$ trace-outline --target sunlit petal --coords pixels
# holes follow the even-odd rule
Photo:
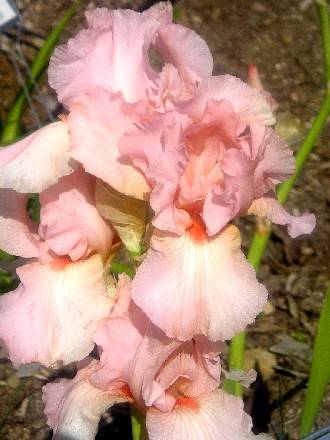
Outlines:
[[[256,279],[255,273],[240,249],[240,234],[235,226],[229,226],[213,237],[208,237],[201,225],[197,224],[181,236],[155,230],[151,242],[151,246],[145,260],[138,270],[132,286],[132,298],[145,312],[154,323],[165,331],[168,336],[184,340],[190,339],[196,334],[204,334],[212,340],[224,340],[232,337],[249,323],[253,322],[257,314],[261,311],[267,296],[267,291]]]
[[[249,214],[254,214],[260,217],[265,217],[276,224],[283,225],[287,225],[289,235],[294,238],[303,234],[310,234],[316,226],[316,220],[314,214],[308,214],[306,213],[301,216],[297,217],[290,215],[280,204],[273,193],[271,193],[254,201],[248,211]]]
[[[0,149],[0,187],[7,188],[11,188],[22,193],[31,193],[40,192],[57,182],[59,178],[68,174],[77,166],[76,161],[72,160],[69,153],[70,141],[67,124],[61,121],[47,125],[29,136],[14,144]]]
[[[50,365],[60,360],[67,364],[81,359],[88,355],[94,346],[93,337],[101,322],[109,313],[113,303],[106,295],[102,260],[100,255],[96,255],[87,260],[73,263],[66,259],[59,259],[44,265],[34,262],[25,265],[16,271],[22,282],[15,291],[7,293],[0,297],[0,310],[1,314],[0,329],[0,336],[7,345],[11,360],[17,364],[33,362],[40,362],[46,365]]]

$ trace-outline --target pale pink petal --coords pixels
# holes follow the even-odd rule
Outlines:
[[[144,172],[152,188],[153,188],[150,196],[150,203],[155,213],[153,222],[158,228],[180,233],[190,225],[190,217],[188,213],[176,207],[174,201],[180,179],[185,170],[186,164],[185,150],[182,137],[182,131],[190,122],[185,116],[181,116],[174,112],[167,112],[166,114],[148,123],[135,125],[123,135],[120,141],[120,147],[121,157],[129,159],[133,164]]]
[[[94,339],[101,351],[100,366],[91,376],[91,383],[95,386],[100,387],[105,389],[111,383],[117,383],[118,386],[127,383],[134,398],[135,403],[144,408],[144,402],[150,394],[149,387],[148,390],[143,389],[150,386],[158,370],[166,359],[180,344],[178,341],[173,341],[165,336],[163,332],[152,324],[144,313],[132,302],[128,311],[121,316],[114,316],[104,321],[102,326],[96,334]]]
[[[266,301],[267,291],[256,279],[255,273],[240,250],[241,241],[238,229],[231,225],[213,237],[208,237],[202,225],[195,223],[184,235],[180,236],[155,230],[146,259],[139,268],[132,284],[132,298],[144,311],[155,325],[163,329],[168,336],[186,340],[197,334],[204,334],[213,341],[229,339],[254,320]]]
[[[219,166],[223,174],[223,181],[222,186],[214,186],[207,195],[203,209],[203,219],[207,227],[207,231],[211,235],[218,233],[228,222],[241,213],[245,213],[251,204],[254,198],[253,189],[253,182],[255,169],[257,165],[257,161],[252,161],[242,150],[232,149],[228,149],[223,155],[221,160],[219,160]]]
[[[266,192],[270,190],[273,186],[286,180],[293,174],[295,167],[295,162],[293,153],[289,146],[281,140],[273,130],[260,124],[251,124],[250,128],[251,136],[251,142],[250,157],[259,162],[256,167],[253,185],[254,189],[254,195],[256,198],[260,197]]]
[[[158,116],[145,123],[138,123],[131,126],[125,131],[119,142],[120,157],[124,159],[129,158],[131,162],[145,173],[148,169],[152,169],[156,167],[163,153],[175,151],[182,152],[184,148],[182,133],[183,129],[189,126],[191,122],[185,115],[181,115],[173,111],[169,111],[164,114]]]
[[[49,366],[62,359],[66,364],[86,357],[94,346],[93,337],[103,319],[108,316],[113,303],[106,295],[106,289],[104,280],[102,259],[100,255],[95,255],[87,260],[73,263],[65,259],[58,259],[49,264],[43,265],[36,262],[27,264],[16,271],[22,282],[17,289],[0,297],[1,320],[0,325],[0,336],[7,345],[11,360],[18,364],[37,361]]]
[[[150,440],[212,440],[216,439],[227,440],[252,440],[254,436],[251,431],[252,424],[248,415],[244,413],[242,399],[228,394],[220,390],[215,390],[211,393],[207,394],[195,399],[191,398],[182,398],[171,411],[162,412],[154,408],[148,410],[146,416],[146,426]]]
[[[194,361],[192,356],[187,353],[181,353],[169,362],[167,361],[161,370],[154,383],[157,385],[157,389],[161,388],[164,392],[157,398],[153,401],[147,402],[147,405],[153,406],[161,411],[170,411],[176,403],[175,397],[173,396],[174,390],[169,394],[165,394],[165,391],[170,388],[174,388],[179,393],[183,393],[186,387],[187,383],[196,379],[198,375],[198,366]],[[178,384],[174,383],[180,380]]]
[[[121,317],[124,313],[128,312],[131,302],[131,278],[124,273],[119,275],[117,284],[116,289],[115,299],[115,303],[111,311],[110,318]]]
[[[147,197],[150,187],[142,173],[129,162],[119,161],[118,143],[120,136],[130,127],[131,123],[138,121],[141,114],[139,106],[128,104],[124,101],[121,94],[115,94],[100,88],[93,88],[87,93],[73,106],[69,117],[70,133],[72,141],[72,156],[77,160],[82,163],[86,171],[100,178],[120,192],[142,199]]]
[[[40,192],[58,181],[59,178],[68,174],[77,166],[76,162],[72,160],[69,153],[70,141],[67,124],[63,122],[59,121],[46,126],[20,141],[10,146],[0,149],[0,187],[7,188],[11,188],[22,193],[29,193]]]
[[[235,112],[239,115],[242,122],[248,124],[255,122],[259,122],[265,125],[271,125],[275,123],[275,119],[272,112],[273,107],[266,98],[263,92],[255,89],[251,87],[236,77],[229,75],[221,75],[208,78],[201,81],[197,89],[195,96],[190,100],[183,103],[176,104],[175,108],[185,113],[196,122],[202,119],[208,99],[220,100],[225,99],[231,103]]]
[[[224,175],[225,188],[221,188],[221,186],[215,186],[210,190],[205,199],[202,213],[202,217],[207,227],[208,234],[212,236],[217,233],[223,228],[236,216],[239,211],[239,205],[237,201],[236,195],[239,191],[241,189],[238,181],[235,177]]]
[[[184,395],[188,397],[197,397],[203,394],[210,392],[219,387],[219,379],[221,372],[221,366],[219,354],[225,349],[225,343],[221,341],[212,342],[203,335],[194,336],[193,354],[195,361],[198,366],[198,377],[192,382],[187,385],[184,391]]]
[[[49,74],[49,83],[56,90],[59,100],[68,106],[83,92],[94,86],[102,86],[106,89],[111,89],[115,92],[121,91],[127,101],[134,102],[146,98],[146,82],[156,77],[150,66],[147,52],[152,39],[160,25],[169,21],[171,16],[171,9],[168,4],[162,3],[142,14],[129,10],[118,10],[108,11],[104,8],[93,12],[88,12],[87,16],[90,28],[79,32],[75,38],[69,40],[68,44],[56,49],[50,61]]]
[[[158,78],[153,82],[149,82],[147,85],[148,95],[150,101],[155,108],[165,108],[169,110],[173,108],[173,101],[189,99],[191,96],[183,85],[177,69],[171,64],[165,63],[160,73]]]
[[[86,257],[94,252],[100,253],[105,259],[109,256],[111,247],[114,231],[110,223],[100,215],[95,206],[95,192],[96,178],[86,173],[82,169],[78,169],[70,175],[62,178],[59,182],[40,194],[41,209],[40,214],[40,225],[39,232],[41,236],[47,243],[53,251],[60,255],[69,255],[73,261]]]
[[[287,225],[289,235],[294,238],[303,234],[310,234],[316,226],[316,220],[314,214],[308,214],[306,213],[301,216],[297,217],[290,215],[280,204],[273,193],[270,193],[254,201],[248,211],[249,214],[254,214],[260,217],[265,217],[276,224],[283,225]]]
[[[121,390],[117,389],[102,390],[92,386],[89,381],[89,376],[93,366],[95,369],[95,362],[83,369],[79,370],[75,378],[71,380],[65,379],[50,383],[43,387],[43,400],[45,404],[45,413],[47,417],[47,422],[54,432],[54,439],[81,440],[93,440],[96,436],[99,421],[103,412],[112,405],[130,400],[128,396]]]
[[[182,82],[182,88],[186,90],[185,97],[193,94],[198,83],[203,79],[212,75],[213,63],[213,59],[210,51],[205,41],[194,31],[178,24],[172,24],[160,27],[157,33],[153,43],[156,49],[160,54],[165,62],[171,64],[178,69],[179,76]]]
[[[108,319],[103,321],[102,325],[94,336],[94,341],[101,350],[100,362],[100,366],[97,371],[93,374],[91,380],[94,386],[106,389],[111,382],[115,381],[124,383],[129,382],[130,376],[130,371],[134,366],[134,360],[145,335],[149,321],[145,314],[132,303],[131,303],[126,313],[121,316],[114,315]]]
[[[26,208],[28,197],[27,195],[19,194],[13,190],[9,189],[0,189],[0,248],[12,255],[24,257],[24,258],[39,257],[42,244],[37,238],[37,231],[38,225],[29,218]]]
[[[154,182],[154,186],[150,198],[150,204],[154,211],[155,215],[152,220],[152,224],[159,229],[181,234],[191,225],[191,219],[188,212],[175,206],[175,199],[179,182],[184,172],[186,164],[185,156],[175,151],[170,151],[163,154],[161,159],[155,168],[149,171],[148,175]]]
[[[198,199],[204,199],[212,187],[217,184],[222,184],[222,171],[219,165],[219,160],[227,149],[239,147],[237,135],[245,129],[245,125],[240,123],[238,115],[233,112],[232,104],[224,100],[220,101],[209,100],[202,120],[200,124],[192,124],[185,132],[185,142],[189,158],[189,163],[180,181],[180,186],[179,205],[183,205],[191,203]]]

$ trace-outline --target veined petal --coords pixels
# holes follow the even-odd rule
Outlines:
[[[163,331],[152,324],[143,311],[132,302],[128,311],[121,316],[112,316],[104,321],[101,327],[94,337],[95,342],[100,348],[100,367],[91,375],[91,383],[95,386],[105,389],[112,383],[122,384],[127,383],[134,398],[135,403],[143,409],[150,395],[152,383],[157,372],[167,358],[181,343],[167,338]]]
[[[54,430],[54,439],[81,440],[93,440],[97,432],[98,425],[101,415],[106,409],[114,404],[131,400],[123,390],[117,389],[102,390],[92,386],[89,381],[90,372],[95,365],[95,361],[87,367],[79,371],[73,380],[64,379],[51,383],[43,387],[43,400],[45,404],[45,412],[49,426]]]
[[[86,171],[100,178],[118,191],[128,195],[142,199],[147,198],[150,191],[150,187],[142,173],[128,161],[119,160],[118,142],[121,135],[130,127],[131,123],[138,121],[141,114],[138,105],[127,104],[120,93],[115,94],[100,88],[94,88],[80,98],[78,102],[73,106],[69,117],[70,133],[72,140],[72,156],[77,160],[82,163]]]
[[[59,255],[69,255],[72,260],[76,261],[81,258],[86,258],[92,253],[96,252],[101,254],[105,260],[109,255],[114,234],[114,230],[109,221],[102,217],[96,208],[95,194],[96,178],[88,174],[82,169],[78,169],[68,176],[62,178],[59,182],[40,194],[41,207],[39,232],[41,237],[45,240],[52,250]]]
[[[289,235],[294,238],[303,234],[310,234],[316,226],[316,220],[314,214],[308,214],[306,213],[301,216],[297,217],[290,215],[281,205],[273,193],[267,193],[264,197],[254,200],[248,211],[248,214],[254,214],[260,217],[265,217],[276,224],[283,225],[287,225]]]
[[[108,316],[113,303],[106,295],[106,289],[104,280],[102,259],[100,255],[95,255],[87,260],[73,263],[66,259],[59,259],[44,265],[34,262],[25,265],[16,271],[22,282],[17,289],[0,297],[0,310],[1,314],[0,329],[0,336],[6,344],[12,361],[18,364],[33,362],[40,362],[49,366],[60,360],[66,364],[84,358],[92,350],[94,343],[92,339],[100,324],[101,320]],[[17,319],[18,316],[27,318]]]
[[[132,284],[132,298],[150,318],[153,323],[163,329],[168,336],[184,340],[190,339],[197,334],[204,334],[213,341],[229,339],[253,321],[264,305],[268,292],[257,280],[253,270],[240,249],[241,243],[239,231],[235,226],[229,225],[214,237],[208,237],[200,224],[196,223],[181,236],[155,230],[151,240],[151,244],[146,259],[139,268]]]
[[[47,125],[29,136],[14,144],[0,149],[0,187],[7,188],[11,188],[21,193],[33,193],[40,192],[57,182],[59,178],[68,174],[78,165],[71,157],[69,153],[70,141],[67,124],[61,121]]]
[[[146,416],[146,425],[150,440],[212,440],[216,439],[227,440],[251,440],[256,437],[251,432],[252,424],[248,415],[244,413],[242,399],[228,394],[219,389],[195,399],[191,398],[182,398],[171,411],[162,412],[154,408],[148,410]],[[259,440],[268,438],[267,436],[257,436]]]
[[[26,258],[39,257],[41,248],[47,246],[37,240],[37,224],[29,218],[26,208],[26,204],[28,199],[27,195],[20,194],[10,189],[0,189],[0,248],[9,254]]]

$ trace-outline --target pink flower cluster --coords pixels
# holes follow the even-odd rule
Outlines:
[[[274,194],[274,185],[287,179],[294,170],[294,155],[272,130],[274,104],[269,94],[251,87],[231,75],[212,76],[213,60],[207,45],[194,31],[172,22],[171,3],[160,3],[141,14],[128,10],[97,9],[86,13],[88,27],[55,51],[49,67],[49,81],[68,113],[61,120],[0,151],[0,248],[29,260],[17,270],[20,286],[0,298],[0,337],[6,342],[12,362],[21,364],[38,361],[48,366],[77,362],[78,373],[73,380],[61,380],[44,387],[45,412],[57,438],[93,439],[102,411],[114,403],[128,401],[146,415],[146,434],[150,440],[181,440],[251,439],[251,419],[244,413],[241,399],[219,390],[221,369],[219,355],[225,341],[244,329],[262,311],[267,294],[241,250],[240,232],[231,221],[244,214],[255,214],[287,227],[292,237],[311,232],[315,225],[314,215],[293,217],[281,207]],[[132,282],[125,274],[114,282],[109,265],[122,242],[132,255],[139,255],[144,244],[149,249]],[[31,219],[26,207],[29,193],[40,193],[40,224]],[[152,66],[150,48],[164,61],[159,70]],[[88,357],[95,344],[99,353],[99,360]]]

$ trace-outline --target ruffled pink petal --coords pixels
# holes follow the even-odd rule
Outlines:
[[[262,91],[257,90],[251,87],[236,77],[229,75],[223,75],[212,77],[202,80],[197,89],[195,96],[190,100],[183,103],[177,103],[174,107],[185,113],[195,121],[200,121],[203,116],[208,99],[220,100],[225,99],[231,103],[235,112],[239,115],[242,122],[248,124],[255,122],[259,122],[265,125],[272,125],[276,122],[272,112],[273,107],[269,102]]]
[[[146,399],[145,394],[149,396],[149,389],[145,391],[145,386],[150,386],[158,370],[166,359],[180,344],[178,341],[174,341],[166,337],[164,333],[152,324],[144,313],[131,301],[128,311],[121,316],[110,315],[110,318],[104,321],[102,326],[93,338],[101,351],[100,366],[91,376],[91,382],[93,385],[104,389],[108,387],[110,383],[115,383],[119,386],[123,384],[128,384],[136,404],[143,408]],[[160,392],[164,392],[161,388]]]
[[[293,153],[289,146],[281,140],[273,130],[260,124],[251,124],[250,129],[251,136],[250,157],[258,162],[256,167],[253,185],[255,198],[259,198],[266,192],[270,190],[275,185],[288,179],[293,174],[295,167],[295,162]]]
[[[101,350],[100,362],[100,366],[91,378],[92,385],[106,389],[110,383],[115,381],[123,383],[129,382],[130,376],[130,370],[135,367],[133,362],[145,335],[148,324],[148,319],[144,313],[135,306],[131,304],[127,312],[120,316],[113,316],[103,322],[101,326],[94,336],[94,341]]]
[[[22,193],[31,193],[40,192],[57,182],[59,178],[70,173],[77,165],[71,158],[69,153],[70,141],[67,124],[63,122],[59,121],[46,126],[20,141],[12,145],[0,150],[0,187],[7,188],[11,188]]]
[[[187,150],[189,157],[189,163],[180,181],[179,205],[183,205],[191,203],[198,199],[204,199],[212,187],[217,184],[222,183],[222,171],[219,165],[219,160],[227,149],[240,147],[236,135],[245,129],[245,125],[240,123],[238,115],[233,112],[232,106],[229,102],[224,100],[220,101],[209,100],[201,123],[196,125],[192,124],[185,132],[185,141]]]
[[[159,109],[165,109],[169,110],[173,108],[173,101],[190,99],[191,95],[186,89],[182,83],[178,70],[171,64],[165,63],[157,79],[153,82],[147,84],[148,97],[153,107]]]
[[[87,93],[73,106],[69,117],[70,133],[72,140],[72,156],[77,160],[82,163],[86,171],[100,178],[120,192],[142,199],[147,197],[150,187],[142,173],[133,166],[131,162],[119,161],[118,142],[120,137],[130,126],[132,122],[137,122],[141,113],[138,105],[127,104],[123,99],[121,94],[115,94],[100,88],[93,88]]]
[[[179,76],[182,82],[181,86],[185,89],[184,94],[187,98],[193,94],[198,83],[203,79],[212,75],[213,65],[213,59],[210,51],[205,41],[194,31],[178,24],[171,24],[169,25],[160,27],[154,40],[154,45],[156,49],[160,54],[165,62],[171,64],[178,69]]]
[[[130,399],[122,390],[116,389],[102,390],[94,387],[90,384],[89,379],[90,373],[95,366],[95,361],[83,369],[79,370],[75,378],[71,380],[65,379],[50,383],[43,387],[43,400],[45,404],[45,413],[47,417],[47,422],[54,432],[54,439],[66,439],[93,440],[96,436],[99,421],[103,412],[112,405],[130,400]]]
[[[297,217],[290,215],[279,203],[274,194],[270,193],[254,201],[248,211],[249,214],[254,214],[260,217],[265,217],[276,224],[283,225],[287,225],[289,235],[294,238],[303,234],[310,234],[315,227],[316,223],[315,215],[306,213],[301,216]]]
[[[213,341],[229,339],[254,320],[266,301],[267,291],[256,279],[255,274],[240,249],[240,235],[237,228],[231,225],[213,237],[208,237],[202,226],[196,223],[184,235],[180,236],[155,230],[146,259],[139,268],[132,284],[132,298],[144,311],[155,325],[159,326],[169,336],[184,340],[190,339],[197,334],[204,334]]]
[[[51,59],[49,69],[49,83],[56,90],[59,100],[68,106],[83,92],[94,86],[102,86],[106,89],[111,89],[115,92],[121,91],[127,101],[132,102],[146,99],[146,82],[156,77],[150,66],[147,51],[156,32],[161,24],[171,20],[171,7],[165,3],[161,3],[141,14],[130,10],[118,10],[108,11],[104,8],[87,14],[89,29],[80,31],[76,37],[69,40],[68,44],[56,49]]]
[[[227,440],[251,440],[255,437],[251,431],[252,424],[250,418],[243,410],[243,401],[238,397],[233,396],[226,393],[221,390],[215,390],[211,393],[207,394],[195,399],[191,398],[182,398],[171,411],[162,412],[154,408],[148,410],[146,416],[146,426],[150,440],[212,440],[216,439]],[[268,438],[261,436],[257,438]]]
[[[163,153],[175,151],[182,152],[184,148],[182,132],[191,122],[185,115],[181,115],[173,111],[169,111],[164,114],[160,115],[147,122],[135,124],[129,127],[120,139],[119,144],[120,157],[123,159],[129,159],[136,167],[141,169],[145,174],[147,170],[157,167],[158,163],[161,158]]]
[[[28,197],[27,195],[19,194],[13,190],[9,189],[0,189],[0,248],[12,255],[19,256],[26,258],[36,257],[40,257],[40,252],[44,246],[37,238],[37,224],[29,218],[26,208]]]
[[[152,220],[152,224],[159,229],[181,234],[190,226],[192,222],[189,213],[182,209],[177,208],[175,204],[175,198],[181,176],[182,177],[186,164],[185,157],[179,153],[174,151],[170,151],[163,154],[161,159],[156,167],[148,172],[148,176],[154,181],[154,186],[150,198],[150,204],[154,211],[155,215]]]
[[[251,204],[254,198],[253,189],[253,184],[254,174],[257,163],[253,161],[241,150],[233,149],[229,149],[223,154],[222,158],[219,162],[219,166],[223,174],[223,180],[222,187],[219,185],[213,187],[209,192],[205,200],[202,217],[207,227],[208,234],[213,235],[219,232],[228,222],[241,213],[245,213]]]
[[[220,354],[225,348],[225,343],[220,341],[212,342],[203,335],[194,336],[194,342],[192,354],[193,354],[195,361],[198,366],[198,375],[196,379],[185,386],[184,395],[188,397],[198,397],[203,394],[208,393],[219,387],[219,380],[221,372]]]
[[[146,404],[149,404],[161,411],[170,411],[176,403],[176,399],[172,395],[176,391],[177,393],[184,392],[187,383],[196,379],[198,375],[198,367],[191,355],[187,353],[181,353],[173,359],[165,364],[161,370],[154,383],[158,389],[165,390],[157,399]],[[172,386],[173,390],[171,394],[165,394],[165,391],[171,388]],[[176,384],[177,380],[182,382]]]
[[[94,346],[93,337],[103,319],[108,316],[113,303],[106,295],[102,260],[100,255],[95,255],[87,260],[73,263],[66,259],[58,259],[47,265],[42,265],[36,262],[27,264],[16,271],[22,282],[17,289],[0,297],[0,310],[1,314],[0,329],[0,336],[7,345],[11,360],[18,364],[33,362],[40,362],[49,366],[60,360],[66,364],[83,358],[88,355]]]
[[[133,164],[144,172],[152,188],[153,188],[150,196],[150,203],[155,213],[152,223],[160,229],[168,230],[180,233],[191,224],[189,213],[175,207],[174,200],[180,179],[185,170],[187,164],[182,136],[182,131],[190,122],[185,116],[181,116],[174,112],[169,112],[148,123],[135,125],[123,135],[120,141],[120,147],[121,157],[129,159]]]
[[[106,259],[109,255],[113,237],[114,231],[109,221],[105,220],[98,212],[95,205],[95,192],[96,178],[79,169],[74,172],[70,175],[62,178],[57,184],[44,191],[40,196],[41,207],[40,218],[40,226],[39,230],[40,234],[54,252],[60,255],[69,255],[73,261],[86,257],[93,252],[99,253]]]

